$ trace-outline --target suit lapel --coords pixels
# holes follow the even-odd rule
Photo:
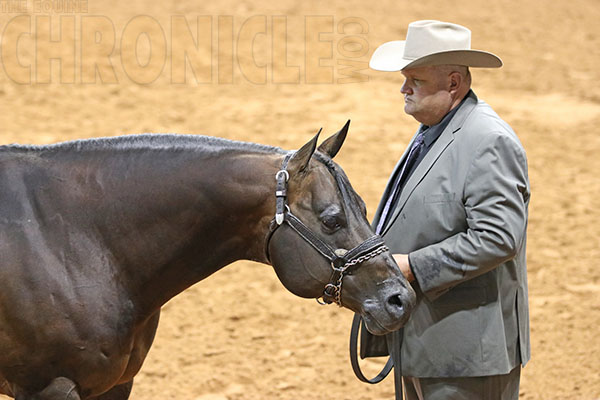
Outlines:
[[[382,230],[382,235],[388,231],[404,207],[405,204],[416,188],[442,154],[454,140],[455,133],[459,131],[468,115],[472,112],[476,105],[478,100],[474,93],[472,94],[459,109],[446,128],[432,146],[430,150],[419,164],[405,184],[395,207],[389,220]],[[401,161],[406,157],[406,151]],[[396,170],[401,163],[401,162],[396,166]],[[389,182],[388,187],[387,192],[389,189]]]

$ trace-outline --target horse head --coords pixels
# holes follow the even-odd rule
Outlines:
[[[352,188],[344,172],[332,159],[337,154],[345,139],[350,120],[342,129],[317,147],[318,134],[297,151],[286,156],[277,175],[277,216],[273,221],[267,245],[267,254],[280,280],[289,291],[301,297],[322,299],[327,303],[334,302],[362,315],[368,330],[375,334],[384,334],[401,328],[408,318],[415,301],[415,293],[404,277],[382,239],[374,234],[366,217],[366,205]]]

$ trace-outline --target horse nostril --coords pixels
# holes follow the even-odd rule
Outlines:
[[[397,308],[401,310],[404,308],[403,305],[402,301],[399,295],[393,295],[389,297],[387,301],[388,305],[393,309]]]

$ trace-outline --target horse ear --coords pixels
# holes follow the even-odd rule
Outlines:
[[[349,119],[344,126],[336,133],[327,139],[319,146],[318,151],[329,155],[331,159],[337,154],[343,143],[346,137],[350,122]]]
[[[295,152],[292,158],[290,159],[288,169],[292,175],[303,172],[307,167],[313,154],[315,151],[317,143],[322,127],[317,134],[308,142]]]

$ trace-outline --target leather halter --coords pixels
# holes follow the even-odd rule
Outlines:
[[[281,169],[276,173],[276,209],[275,218],[271,221],[270,230],[267,237],[265,250],[267,258],[270,262],[269,244],[273,234],[279,226],[286,223],[302,238],[331,263],[332,273],[328,283],[325,287],[322,297],[324,304],[335,303],[342,307],[341,296],[342,284],[344,276],[352,274],[351,267],[389,250],[380,235],[374,235],[350,250],[340,249],[334,250],[292,213],[287,203],[287,183],[289,179],[287,168],[288,163],[295,153],[291,152],[287,154],[282,163]]]

